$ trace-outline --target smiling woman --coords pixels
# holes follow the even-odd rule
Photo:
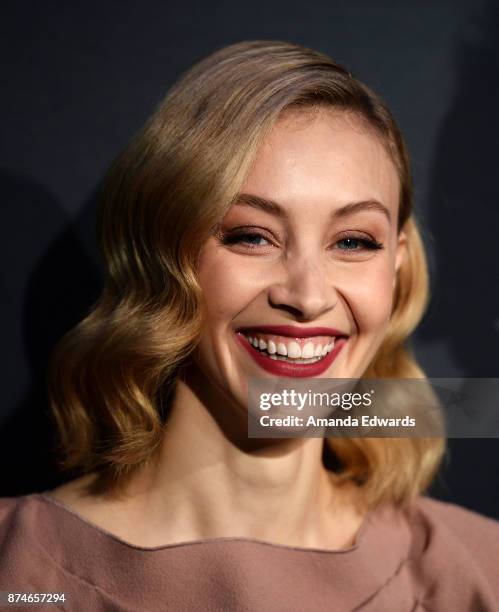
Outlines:
[[[382,99],[329,57],[295,44],[255,40],[226,47],[198,63],[178,81],[147,123],[113,165],[106,180],[98,226],[106,270],[104,293],[86,318],[62,339],[50,363],[49,394],[60,437],[61,465],[78,477],[53,490],[0,501],[0,542],[4,541],[0,586],[15,585],[26,590],[65,592],[91,610],[169,609],[178,610],[337,610],[494,610],[499,596],[494,578],[499,564],[499,524],[472,512],[422,496],[434,477],[446,447],[442,437],[249,438],[247,401],[250,379],[426,378],[406,343],[424,313],[428,297],[426,260],[412,205],[410,169],[402,135]]]
[[[225,360],[218,382],[244,405],[248,366],[232,367],[241,357],[232,337],[236,331],[242,341],[242,333],[250,328],[255,339],[264,344],[255,351],[248,342],[241,342],[258,366],[248,370],[257,377],[263,368],[278,376],[300,376],[361,377],[367,369],[386,334],[393,305],[393,287],[405,253],[407,240],[404,230],[398,231],[399,183],[396,167],[379,136],[352,112],[319,106],[308,110],[290,108],[277,120],[260,148],[258,155],[242,186],[242,193],[219,225],[216,235],[205,242],[200,255],[199,278],[207,304],[210,323],[198,349],[206,354],[203,369],[216,379],[219,366],[212,353],[219,353]],[[267,325],[285,320],[307,322],[306,326],[292,326],[282,334]],[[334,324],[338,331],[310,332],[311,323]],[[305,355],[312,363],[296,365]],[[264,331],[258,322],[267,323]]]

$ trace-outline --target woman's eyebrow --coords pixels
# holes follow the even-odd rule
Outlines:
[[[377,211],[385,215],[389,223],[391,223],[391,214],[388,208],[378,201],[373,199],[349,203],[335,210],[331,214],[331,219],[338,219],[359,212],[367,210]],[[235,202],[236,205],[244,205],[259,209],[280,218],[287,218],[287,214],[284,208],[276,202],[263,197],[245,193],[240,193]]]

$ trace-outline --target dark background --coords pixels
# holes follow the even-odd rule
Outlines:
[[[499,199],[497,181],[499,170],[499,3],[455,0],[409,1],[336,0],[295,3],[270,0],[185,2],[26,2],[2,6],[0,43],[2,70],[0,166],[1,218],[1,296],[3,401],[0,410],[0,496],[22,494],[55,486],[60,480],[55,471],[51,451],[53,436],[49,420],[44,378],[48,356],[57,339],[86,313],[100,291],[100,264],[95,238],[96,190],[108,165],[145,121],[176,78],[194,62],[220,46],[245,39],[284,39],[325,51],[386,98],[406,136],[413,163],[417,208],[430,256],[433,284],[431,305],[415,339],[416,354],[430,377],[499,377]],[[435,496],[499,518],[499,440],[491,439],[450,440],[448,457],[431,493]]]

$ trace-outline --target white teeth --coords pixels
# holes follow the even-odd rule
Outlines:
[[[327,349],[328,353],[332,351],[335,345],[335,339],[333,339],[333,341],[327,345]]]
[[[246,336],[249,343],[254,347],[263,352],[267,352],[270,357],[274,359],[285,360],[296,363],[309,363],[320,360],[333,349],[335,344],[335,337],[331,342],[324,345],[320,344],[315,347],[312,341],[308,341],[302,346],[294,340],[291,341],[287,344],[270,340],[266,341],[259,337]]]
[[[291,358],[298,358],[305,357],[305,355],[302,355],[302,351],[300,346],[297,342],[293,341],[288,345],[287,350],[287,356]]]
[[[285,345],[285,344],[280,342],[280,343],[277,344],[277,352],[278,354],[283,356],[287,356],[287,349]]]
[[[303,346],[301,357],[304,359],[306,359],[314,357],[314,347],[312,342],[308,342]]]

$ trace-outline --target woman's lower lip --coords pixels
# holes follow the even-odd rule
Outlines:
[[[277,376],[292,377],[317,377],[329,368],[346,342],[347,338],[336,339],[334,349],[322,359],[313,363],[307,364],[295,364],[290,362],[272,359],[266,354],[252,346],[242,333],[236,332],[237,340],[258,365],[265,370]]]

